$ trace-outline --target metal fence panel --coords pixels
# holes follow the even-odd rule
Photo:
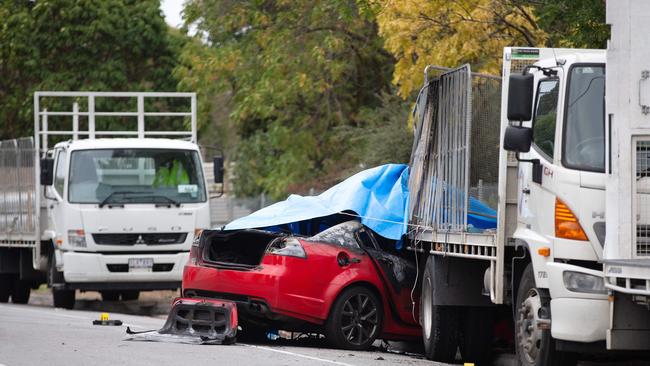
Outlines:
[[[499,146],[500,77],[472,73],[468,64],[453,70],[444,68],[428,67],[427,72],[438,72],[438,76],[429,80],[420,93],[414,112],[416,130],[410,165],[411,169],[409,188],[411,195],[409,214],[411,224],[426,227],[439,232],[463,232],[468,230],[469,197],[475,197],[495,209],[498,201],[497,190]]]
[[[37,194],[34,163],[36,154],[33,137],[0,142],[0,186],[3,190],[0,194],[0,244],[28,245],[36,242],[38,228],[37,221]]]

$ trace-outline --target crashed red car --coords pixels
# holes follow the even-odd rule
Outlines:
[[[297,332],[323,333],[334,347],[349,349],[367,349],[376,339],[401,340],[417,339],[421,337],[417,311],[412,302],[411,295],[416,273],[412,253],[403,253],[395,249],[395,241],[385,239],[356,221],[348,221],[332,227],[312,237],[305,237],[252,229],[231,231],[205,230],[192,248],[189,261],[184,269],[182,289],[184,297],[227,300],[236,302],[240,324],[245,335],[263,335],[268,329],[280,329]],[[415,293],[414,304],[420,303]]]

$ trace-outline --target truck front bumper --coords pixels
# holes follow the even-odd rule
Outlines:
[[[549,290],[551,297],[551,333],[553,338],[568,341],[588,343],[600,341],[604,341],[609,327],[609,317],[610,307],[606,293],[589,293],[572,291],[566,288],[563,278],[564,271],[577,272],[602,277],[602,272],[568,264],[555,262],[547,264],[549,284]]]
[[[126,289],[147,289],[180,288],[183,268],[189,257],[189,252],[181,252],[170,254],[160,254],[156,253],[146,254],[109,254],[74,252],[63,252],[61,256],[64,278],[70,288],[88,289],[96,284],[108,283],[119,284]],[[147,270],[129,271],[129,262],[130,258],[149,258],[153,260],[153,269]]]

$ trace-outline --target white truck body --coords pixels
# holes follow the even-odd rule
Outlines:
[[[131,291],[180,288],[182,271],[197,229],[209,228],[210,221],[208,190],[199,148],[196,142],[196,97],[194,93],[146,93],[36,92],[34,96],[35,138],[5,143],[0,147],[5,165],[0,167],[4,181],[0,181],[4,194],[0,199],[0,256],[8,257],[10,248],[22,248],[31,252],[31,263],[36,273],[48,272],[48,284],[59,290]],[[136,109],[104,111],[96,110],[95,104],[120,99]],[[51,159],[53,184],[41,186],[41,161],[45,158]],[[160,118],[175,119],[190,127],[184,130],[165,130]],[[106,123],[100,124],[101,118],[125,122],[134,128],[117,130]],[[171,111],[155,110],[157,105],[171,100],[181,105]],[[38,276],[29,277],[25,268],[13,268],[21,273],[18,277],[35,285]],[[64,110],[48,110],[44,106],[53,101],[70,105]],[[53,281],[53,270],[52,266],[63,276]],[[53,139],[61,141],[48,149]],[[58,129],[52,130],[54,120]]]
[[[548,365],[561,364],[568,352],[600,352],[608,350],[650,350],[650,311],[650,172],[650,55],[645,37],[650,29],[650,3],[639,0],[627,0],[607,3],[608,23],[612,25],[612,36],[607,50],[510,47],[504,49],[499,119],[486,112],[499,98],[480,89],[486,76],[472,73],[468,65],[445,72],[433,79],[427,77],[416,108],[416,138],[411,159],[410,249],[425,255],[421,321],[427,357],[450,361],[434,335],[448,338],[458,334],[454,325],[474,330],[459,338],[461,353],[476,355],[481,344],[489,343],[492,332],[484,332],[486,339],[476,340],[477,326],[466,325],[476,308],[505,304],[512,307],[516,347],[521,364]],[[498,149],[498,200],[493,206],[498,220],[494,229],[478,230],[470,225],[470,199],[477,198],[474,190],[485,181],[473,173],[477,166],[494,164],[494,149]],[[512,120],[509,107],[519,101],[531,105],[526,118]],[[475,132],[485,124],[501,130],[499,139],[486,132]],[[533,276],[532,289],[523,285],[525,276]],[[509,77],[520,75],[518,88]],[[529,147],[512,147],[525,139]],[[520,87],[526,78],[531,88]],[[475,296],[481,291],[485,299]]]

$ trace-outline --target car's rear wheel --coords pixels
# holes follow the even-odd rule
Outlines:
[[[358,350],[368,349],[380,333],[382,329],[383,313],[383,308],[380,298],[372,291],[367,288],[359,286],[355,286],[347,289],[342,292],[336,300],[333,305],[326,323],[325,332],[326,337],[332,346],[343,349]]]

